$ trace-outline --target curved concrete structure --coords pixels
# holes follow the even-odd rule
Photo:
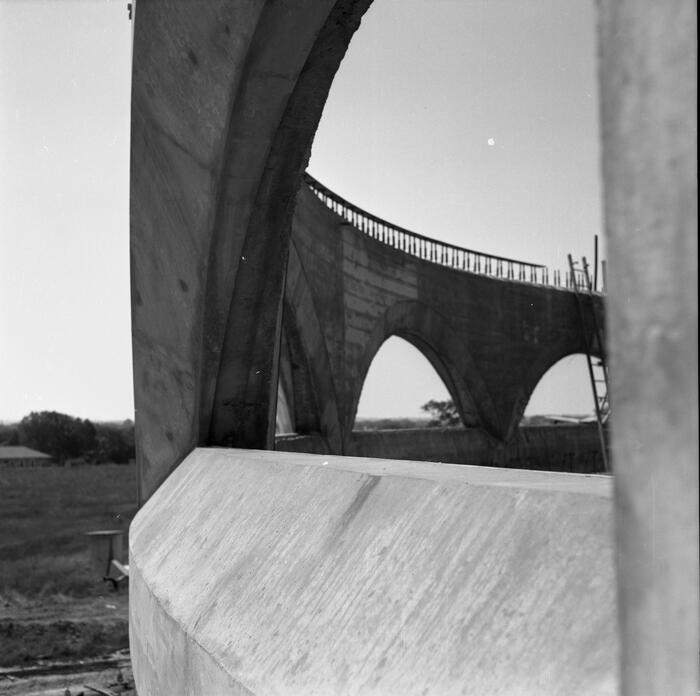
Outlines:
[[[135,17],[132,131],[131,246],[134,376],[141,497],[144,501],[179,461],[197,444],[273,448],[277,382],[281,367],[298,433],[319,432],[333,452],[345,453],[366,372],[381,343],[391,335],[403,336],[425,354],[445,382],[466,424],[483,427],[497,441],[510,439],[538,379],[561,357],[584,350],[584,338],[572,293],[515,280],[539,269],[516,261],[502,280],[443,267],[433,240],[419,240],[429,260],[404,253],[346,224],[301,183],[310,145],[333,75],[370,0],[278,2],[190,4],[174,1],[139,4]],[[285,317],[285,342],[279,341],[283,313]],[[298,375],[291,374],[290,363],[301,367]]]
[[[135,402],[141,501],[146,499],[197,443],[272,447],[277,376],[277,345],[291,215],[314,134],[333,77],[349,41],[371,0],[256,0],[195,3],[179,0],[136,3],[134,20],[131,144],[131,275]]]
[[[591,592],[610,604],[610,562],[594,568],[609,530],[609,501],[565,492],[560,497],[517,486],[476,491],[426,474],[415,479],[366,473],[287,470],[229,461],[206,472],[193,460],[166,483],[133,524],[132,647],[140,693],[249,693],[274,681],[280,693],[300,684],[324,693],[343,682],[368,689],[376,682],[402,692],[407,679],[418,685],[426,672],[443,690],[521,692],[555,685],[559,694],[586,688],[596,693],[614,688],[614,645]],[[147,499],[197,444],[271,446],[284,283],[293,206],[313,134],[335,70],[369,0],[164,0],[137,3],[134,19],[131,179],[132,314],[137,448],[141,502]],[[601,0],[599,16],[604,192],[610,255],[609,329],[615,428],[613,435],[622,694],[698,694],[698,521],[696,3],[688,1]],[[381,593],[372,596],[367,574],[381,567],[379,528],[388,536],[387,552],[412,562],[383,568]],[[385,644],[386,662],[370,648],[387,637],[371,620],[380,617],[391,635],[397,615],[414,642]],[[564,572],[563,613],[541,614],[550,597],[540,572],[552,567],[551,584]],[[318,410],[329,439],[342,439],[348,413]],[[330,594],[344,601],[330,617],[321,595],[307,596],[325,578],[338,580]],[[304,604],[273,605],[269,589],[298,588]],[[293,667],[269,654],[271,647],[285,648],[283,630],[296,638]],[[491,394],[497,431],[507,432],[506,403]],[[320,339],[299,334],[287,342],[298,355]],[[295,552],[290,566],[271,565],[270,549]],[[352,585],[328,567],[320,543],[356,584]],[[559,643],[543,643],[529,621],[552,630]],[[482,596],[499,599],[475,614],[468,600]],[[426,586],[454,590],[456,604],[425,590]],[[500,569],[516,568],[520,571],[502,576],[507,591],[493,595]],[[536,568],[518,553],[532,542]],[[542,528],[555,543],[536,549]],[[319,636],[334,664],[320,659]],[[288,528],[311,533],[309,539],[286,534]],[[231,586],[238,591],[225,602],[215,603]],[[501,528],[522,543],[510,548]],[[417,505],[399,508],[394,495]],[[534,525],[510,527],[510,517]],[[484,635],[484,645],[467,642],[474,635]],[[363,613],[352,623],[356,598]],[[312,364],[302,378],[313,386]],[[481,549],[471,567],[468,549]],[[489,543],[506,554],[488,556]],[[397,599],[389,613],[384,598]]]
[[[317,432],[328,441],[330,450],[339,454],[352,454],[349,443],[362,387],[370,365],[383,342],[392,335],[403,337],[424,354],[444,382],[466,425],[482,428],[497,441],[511,440],[534,388],[548,369],[564,356],[585,351],[586,341],[595,346],[594,326],[590,321],[583,330],[573,291],[509,278],[497,278],[441,265],[435,252],[432,261],[412,255],[372,237],[328,208],[306,185],[298,193],[292,224],[291,247],[286,281],[283,329],[282,373],[299,370],[297,377],[288,381],[286,391],[295,404],[296,433]],[[586,316],[595,311],[603,323],[603,300],[596,294]]]
[[[132,656],[139,694],[261,694],[504,695],[615,694],[617,654],[612,537],[611,478],[410,462],[201,448],[192,453],[139,512],[131,527],[130,597]]]

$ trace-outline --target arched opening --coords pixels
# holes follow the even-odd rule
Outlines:
[[[295,371],[294,367],[295,363],[290,344],[290,337],[296,338],[289,325],[288,313],[284,316],[288,319],[283,324],[283,328],[281,336],[276,401],[275,436],[297,433],[295,394],[294,383]]]
[[[433,366],[421,351],[404,339],[394,335],[384,341],[371,363],[363,384],[355,419],[354,430],[397,429],[425,427],[438,418],[439,408],[423,409],[430,402],[444,403],[453,401],[449,391]]]
[[[275,435],[282,435],[293,434],[295,431],[295,425],[290,401],[281,379],[278,383],[276,414],[276,420]]]
[[[561,359],[548,369],[542,377],[533,391],[527,404],[521,424],[528,425],[556,422],[581,422],[592,421],[595,416],[595,405],[586,356],[582,354],[572,354]]]

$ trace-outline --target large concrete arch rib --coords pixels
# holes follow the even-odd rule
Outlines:
[[[196,444],[231,444],[262,448],[272,440],[276,371],[275,350],[280,324],[282,292],[293,203],[320,115],[334,74],[370,0],[269,0],[199,3],[173,0],[159,3],[140,3],[134,16],[131,179],[131,256],[134,377],[141,503]]]
[[[292,65],[300,70],[264,159],[259,162],[260,177],[248,221],[248,228],[230,304],[216,382],[209,437],[210,443],[247,447],[272,447],[274,434],[269,426],[274,399],[270,398],[276,384],[276,365],[269,346],[276,345],[281,317],[281,300],[293,208],[313,137],[334,75],[367,3],[345,0],[332,8],[325,22],[319,26],[318,3],[306,2],[304,11],[295,2],[294,9],[299,19],[299,33],[291,40],[286,12],[281,14],[277,3],[269,6],[271,36],[266,34],[260,51],[268,57],[259,73],[251,73],[252,105],[248,104],[247,89],[241,108],[244,129],[239,138],[247,145],[251,139],[245,129],[260,117],[259,113],[250,116],[250,106],[256,111],[266,106],[264,99],[277,99],[286,92],[284,71]],[[247,163],[235,153],[234,172],[226,172],[236,190],[242,178],[249,175]],[[297,48],[301,38],[301,45],[312,46],[308,56]],[[229,225],[217,225],[219,234],[226,234]],[[241,327],[254,328],[241,337]],[[262,59],[255,53],[251,58],[255,64]],[[275,87],[281,71],[283,85]]]

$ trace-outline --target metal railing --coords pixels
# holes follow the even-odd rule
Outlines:
[[[330,209],[350,224],[370,237],[393,248],[424,260],[451,268],[501,279],[524,282],[565,289],[573,290],[573,281],[569,272],[551,271],[545,266],[504,257],[487,254],[433,239],[398,226],[371,214],[354,205],[324,186],[309,174],[305,173],[304,180],[315,195]]]

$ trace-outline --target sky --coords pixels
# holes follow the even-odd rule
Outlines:
[[[370,212],[417,232],[481,251],[564,268],[567,255],[592,257],[593,234],[602,234],[593,1],[582,0],[375,0],[354,39],[335,79],[312,150],[309,171],[331,189]],[[124,0],[0,0],[0,420],[16,420],[33,410],[56,410],[94,420],[133,418],[128,259],[128,224],[131,28]],[[358,416],[418,416],[425,400],[444,397],[444,386],[420,353],[400,339],[391,338],[371,365]],[[569,358],[557,381],[552,371],[532,399],[528,412],[575,413],[590,409],[590,387],[581,359]]]
[[[93,420],[133,418],[128,255],[128,218],[131,28],[125,2],[0,0],[0,299],[0,419],[15,420],[34,410],[56,410]]]
[[[594,235],[598,233],[603,256],[602,219],[594,6],[590,0],[374,0],[334,80],[312,150],[309,171],[325,185],[365,210],[419,233],[473,249],[565,269],[567,256],[593,258]],[[392,336],[371,364],[358,409],[358,416],[421,415],[420,406],[430,398],[449,398],[444,386],[425,358],[405,341]],[[593,399],[584,356],[569,356],[545,376],[531,398],[526,413],[584,413],[593,411]]]

